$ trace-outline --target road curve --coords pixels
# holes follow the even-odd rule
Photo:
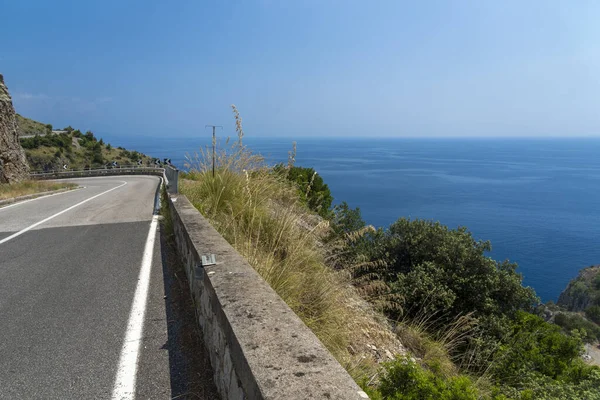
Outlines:
[[[154,213],[159,178],[147,176],[116,176],[118,177],[74,179],[83,188],[0,208],[0,325],[2,337],[0,341],[0,399],[100,399],[133,398],[137,392],[139,398],[170,398],[169,357],[165,350],[159,350],[168,342],[164,306],[160,249]],[[140,330],[131,332],[131,324],[140,319],[140,304],[149,306],[141,321],[144,334]],[[126,348],[125,337],[140,344]],[[146,289],[139,293],[144,278]],[[138,299],[133,314],[134,294]],[[142,264],[146,258],[146,273]],[[137,348],[141,353],[131,354]]]

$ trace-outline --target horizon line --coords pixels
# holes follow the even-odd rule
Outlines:
[[[359,135],[353,136],[329,135],[303,135],[299,136],[289,135],[260,135],[244,134],[244,140],[261,139],[343,139],[349,140],[356,139],[414,139],[431,140],[450,139],[497,140],[501,139],[520,140],[559,140],[582,139],[600,139],[600,134],[596,135],[553,136],[467,136],[463,135],[449,136],[397,136],[375,135],[363,136]],[[174,139],[203,138],[209,140],[209,136],[189,135],[172,135],[166,136],[158,133],[146,134],[142,134],[132,133],[128,134],[103,132],[97,131],[96,135],[105,135],[125,137],[145,137]],[[226,138],[235,139],[236,133],[229,135],[224,135],[220,138]]]

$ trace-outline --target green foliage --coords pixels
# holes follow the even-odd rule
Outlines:
[[[541,318],[532,314],[519,311],[516,316],[511,327],[511,332],[497,352],[493,366],[493,374],[503,382],[513,386],[521,385],[529,380],[531,375],[541,375],[555,380],[560,379],[568,379],[573,373],[582,350],[582,342],[577,338],[564,335],[558,326],[546,322]]]
[[[92,132],[88,130],[85,134],[69,126],[63,129],[65,133],[57,134],[36,135],[33,137],[20,139],[21,145],[25,149],[28,162],[33,170],[51,171],[62,168],[62,164],[67,158],[70,167],[74,169],[94,167],[98,167],[105,164],[107,158],[114,159],[113,148],[102,140],[98,140]],[[134,163],[146,156],[136,151],[128,151],[124,149],[128,158],[122,161],[127,164]],[[20,117],[20,121],[25,121],[24,124],[28,124],[28,120],[42,131],[51,128],[50,124],[46,125]],[[74,146],[74,137],[79,144]]]
[[[600,273],[594,277],[593,281],[593,288],[597,290],[600,290]]]
[[[563,328],[565,332],[570,333],[576,329],[584,342],[590,343],[600,339],[600,326],[597,325],[585,319],[581,315],[574,313],[558,313],[554,319],[555,324]],[[593,306],[597,308],[590,307],[588,310],[592,309],[591,314],[595,311],[600,313],[600,307]]]
[[[594,305],[585,310],[585,312],[586,316],[595,323],[600,325],[600,306],[598,305]],[[600,339],[600,335],[598,338]],[[599,329],[600,331],[600,326]]]
[[[518,388],[507,386],[502,386],[497,388],[495,392],[502,393],[508,398],[522,400],[555,400],[559,399],[572,400],[600,400],[600,368],[584,366],[579,363],[575,369],[579,375],[577,381],[561,380],[552,380],[548,378],[529,374],[527,380],[525,387]]]
[[[42,123],[22,116],[18,114],[16,114],[17,129],[19,136],[26,135],[44,134],[48,132],[47,126],[50,125],[50,132],[51,130],[51,124],[46,125]]]
[[[332,230],[336,235],[347,234],[358,231],[366,226],[366,224],[361,215],[360,208],[351,209],[347,203],[344,201],[338,205],[335,205],[332,210],[332,217],[330,224]]]
[[[286,167],[281,164],[275,166],[274,171],[283,175],[290,181],[297,185],[300,197],[306,203],[310,210],[317,212],[321,216],[326,217],[330,217],[330,210],[333,199],[328,185],[324,183],[322,178],[313,168],[309,168],[293,166]]]
[[[378,389],[369,393],[373,399],[408,400],[476,400],[480,397],[478,391],[469,377],[462,375],[444,378],[421,366],[408,357],[402,357],[385,365],[385,371]]]
[[[21,144],[24,149],[36,149],[43,146],[50,147],[56,147],[70,151],[72,147],[72,142],[71,137],[67,134],[62,134],[58,135],[43,135],[45,136],[36,135],[32,138],[28,138],[20,139]]]
[[[512,315],[519,309],[530,310],[537,299],[534,290],[522,286],[522,276],[516,272],[517,265],[508,261],[498,262],[484,255],[491,249],[489,242],[476,241],[466,229],[462,227],[452,231],[439,223],[421,220],[410,220],[402,218],[391,225],[383,238],[385,251],[383,255],[387,260],[389,279],[397,279],[393,286],[404,298],[410,309],[435,311],[445,314],[450,319],[468,313],[474,313],[475,317],[493,315],[497,316]]]

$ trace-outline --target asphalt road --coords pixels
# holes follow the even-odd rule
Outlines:
[[[156,192],[160,181],[156,176],[119,176],[115,177],[73,179],[84,188],[0,208],[0,399],[100,399],[133,398],[170,398],[172,388],[161,254],[159,234],[154,213]],[[146,283],[142,277],[144,257],[147,262]],[[133,326],[141,314],[141,328]]]

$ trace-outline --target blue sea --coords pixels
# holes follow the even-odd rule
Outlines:
[[[438,221],[451,227],[466,226],[476,238],[492,241],[492,258],[517,262],[525,284],[533,287],[543,301],[555,300],[571,278],[575,277],[580,269],[600,262],[600,139],[393,139],[301,138],[297,140],[296,164],[315,168],[329,186],[336,202],[347,201],[351,207],[360,207],[363,217],[369,224],[386,227],[400,217],[420,218]],[[161,158],[170,157],[177,166],[184,167],[186,153],[191,155],[210,142],[192,138],[104,138],[111,143]],[[273,163],[287,160],[287,155],[292,146],[292,139],[272,138],[247,138],[245,143]]]

